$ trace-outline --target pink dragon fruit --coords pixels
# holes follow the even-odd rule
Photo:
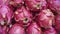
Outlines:
[[[60,0],[47,0],[49,8],[52,10],[53,10],[58,13],[60,13]]]
[[[0,0],[0,5],[8,5],[10,0]]]
[[[23,6],[19,8],[18,8],[15,12],[14,16],[16,21],[20,23],[20,24],[24,24],[28,25],[32,20],[32,15],[29,10],[28,10]]]
[[[56,30],[52,27],[52,28],[44,30],[44,34],[57,34]]]
[[[41,28],[39,28],[39,26],[35,23],[37,22],[34,22],[29,25],[31,26],[28,26],[27,30],[26,28],[26,33],[29,34],[42,34]]]
[[[25,34],[24,29],[24,28],[19,25],[21,24],[14,24],[12,27],[11,29],[10,27],[9,34]]]
[[[30,10],[34,11],[38,11],[39,9],[43,9],[47,8],[47,4],[46,0],[24,0],[26,4],[26,5]]]
[[[54,22],[54,16],[52,12],[48,9],[44,9],[46,10],[42,10],[38,15],[38,21],[40,26],[46,28],[50,28]]]
[[[18,6],[22,5],[24,3],[23,0],[12,0],[8,3],[11,5],[15,7]]]
[[[55,19],[55,26],[58,32],[59,31],[60,33],[60,14],[58,14]]]
[[[13,14],[11,13],[13,13],[12,9],[11,9],[6,5],[4,5],[0,7],[0,24],[2,25],[7,24],[7,25],[11,23],[11,21]]]
[[[7,34],[7,27],[5,26],[2,27],[0,24],[0,34]]]

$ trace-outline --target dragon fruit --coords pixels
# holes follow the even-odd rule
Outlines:
[[[21,24],[14,24],[12,27],[11,29],[10,27],[9,34],[25,34],[24,28],[21,26],[19,25]]]
[[[23,4],[24,4],[23,0],[12,0],[8,3],[11,5],[15,7],[19,6]]]
[[[17,22],[21,24],[25,24],[26,25],[30,24],[31,20],[32,22],[32,17],[33,17],[29,10],[28,10],[23,6],[19,8],[15,11],[15,12],[14,16],[16,21]]]
[[[4,5],[0,7],[0,24],[2,25],[7,24],[8,26],[11,22],[12,16],[13,18],[13,13],[12,9],[11,9],[6,5]]]
[[[58,14],[55,18],[55,26],[58,32],[59,31],[60,33],[60,14]]]
[[[53,10],[58,13],[60,13],[60,0],[47,0],[48,6],[51,10]]]
[[[2,27],[0,24],[0,34],[7,34],[7,27],[5,26]]]
[[[47,4],[46,0],[24,0],[26,5],[30,10],[34,11],[38,11],[38,10],[47,8]]]
[[[0,0],[0,5],[8,5],[10,0]]]
[[[44,30],[44,34],[57,34],[56,30],[52,27],[52,28]]]
[[[38,23],[41,27],[46,28],[50,28],[54,22],[54,16],[52,12],[48,9],[44,9],[46,10],[42,10],[38,15],[38,22],[40,23]]]
[[[27,30],[26,28],[26,33],[29,34],[42,34],[42,30],[41,29],[36,23],[37,22],[34,22],[29,25],[31,26],[28,26]]]

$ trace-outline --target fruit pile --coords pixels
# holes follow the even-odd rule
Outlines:
[[[0,0],[0,34],[60,34],[60,0]]]

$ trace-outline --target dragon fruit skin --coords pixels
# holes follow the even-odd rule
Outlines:
[[[48,4],[48,7],[52,10],[53,10],[58,13],[60,13],[60,0],[47,0]]]
[[[3,28],[0,24],[0,34],[7,34],[7,26],[3,26]]]
[[[52,12],[48,9],[44,9],[46,10],[42,10],[38,15],[38,22],[40,23],[38,23],[41,27],[46,28],[50,28],[54,22],[54,16]]]
[[[52,27],[52,28],[44,30],[44,34],[57,34],[56,30]]]
[[[23,0],[12,0],[8,3],[14,7],[16,7],[24,4]]]
[[[32,17],[33,17],[29,10],[28,10],[23,6],[21,7],[16,10],[14,15],[16,22],[23,24],[28,24],[32,21]]]
[[[30,10],[34,11],[38,11],[42,9],[46,9],[47,8],[47,4],[46,0],[24,0],[26,5]]]
[[[24,28],[19,25],[21,24],[15,24],[11,27],[13,28],[10,28],[9,33],[10,34],[25,34]]]
[[[9,5],[9,1],[11,0],[0,0],[0,5]]]
[[[13,16],[13,12],[12,9],[11,9],[6,5],[4,5],[0,7],[0,24],[3,25],[6,23],[7,25],[11,23],[11,20]]]
[[[34,23],[31,23],[29,27],[26,29],[26,33],[29,34],[42,34],[41,28],[37,26],[36,22],[32,22]]]
[[[56,14],[58,15],[55,17],[55,26],[58,32],[59,31],[60,33],[60,14]]]

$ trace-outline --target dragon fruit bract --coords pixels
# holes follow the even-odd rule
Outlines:
[[[4,5],[0,7],[0,24],[2,25],[11,23],[11,18],[12,20],[13,13],[12,9],[11,9],[6,5]]]
[[[49,8],[52,10],[53,10],[58,13],[60,13],[60,0],[47,0]]]
[[[26,8],[25,9],[23,5],[22,7],[18,8],[15,12],[14,17],[15,15],[15,20],[20,23],[23,24],[29,24],[32,20],[32,15]]]
[[[52,28],[44,30],[44,34],[57,34],[56,30],[52,27]]]
[[[60,14],[58,14],[55,19],[55,26],[58,32],[59,31],[60,33]]]
[[[39,26],[35,23],[37,22],[35,22],[31,23],[31,25],[27,28],[26,32],[27,30],[27,34],[42,34],[41,28],[39,28]]]
[[[54,16],[52,12],[48,9],[44,9],[46,10],[42,10],[38,15],[38,21],[40,26],[46,28],[50,28],[54,22]]]
[[[38,11],[40,9],[46,9],[47,8],[47,4],[46,0],[25,0],[26,5],[30,10],[34,11]]]
[[[25,34],[24,30],[23,26],[22,28],[19,24],[14,24],[12,27],[11,29],[10,27],[9,34]]]

